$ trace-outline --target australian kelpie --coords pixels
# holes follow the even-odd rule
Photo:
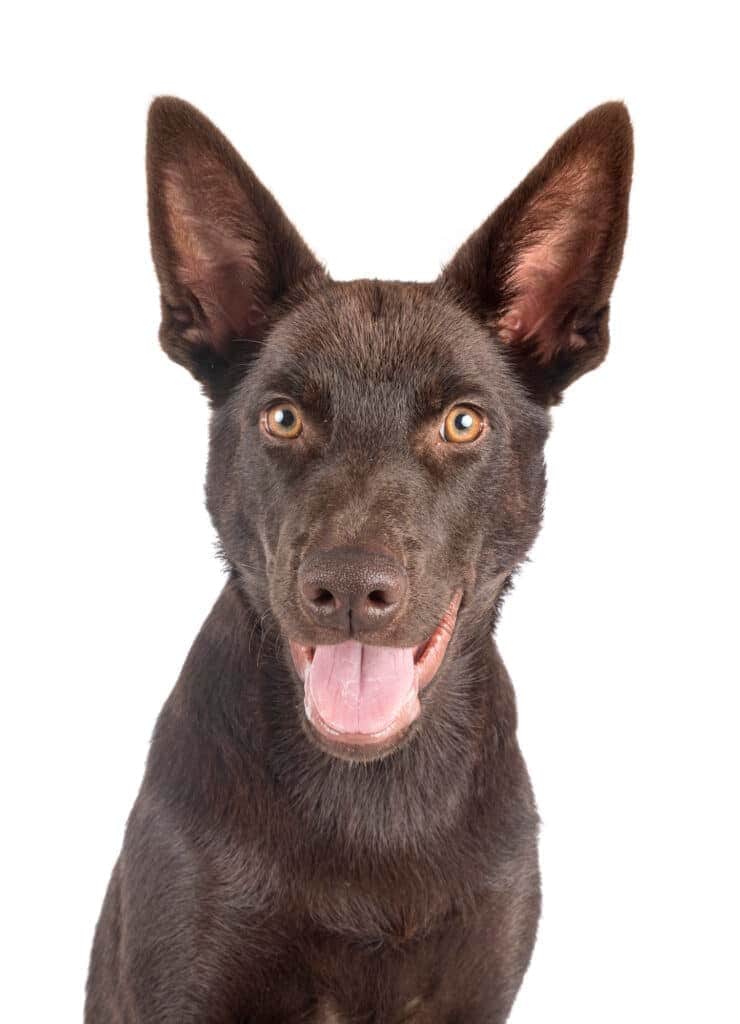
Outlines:
[[[552,407],[570,382],[602,361],[607,350],[609,299],[625,240],[632,157],[631,126],[623,104],[603,104],[573,126],[431,283],[332,280],[273,199],[223,135],[191,105],[162,97],[151,106],[147,158],[152,249],[161,291],[161,344],[201,382],[212,409],[207,499],[229,577],[158,720],[143,781],[97,927],[88,979],[87,1024],[292,1024],[498,1023],[506,1020],[532,951],[540,907],[536,808],[517,741],[514,694],[492,637],[502,597],[539,530],[545,481],[543,451]]]

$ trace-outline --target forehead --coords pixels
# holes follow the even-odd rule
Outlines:
[[[504,371],[493,340],[475,321],[441,292],[437,286],[369,281],[331,283],[287,315],[275,328],[259,360],[259,376],[262,387],[320,401],[340,390],[350,389],[367,400],[380,390],[388,397],[395,395],[400,400],[418,399],[426,405],[441,405],[466,393],[483,397],[495,391]]]

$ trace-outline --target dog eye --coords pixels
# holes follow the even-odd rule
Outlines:
[[[265,410],[262,415],[262,425],[268,434],[283,439],[292,440],[298,437],[303,429],[303,422],[299,410],[292,402],[281,402]]]
[[[440,428],[440,433],[443,439],[449,442],[457,444],[474,442],[480,435],[484,426],[484,420],[482,415],[470,407],[461,405],[453,408],[448,412]]]

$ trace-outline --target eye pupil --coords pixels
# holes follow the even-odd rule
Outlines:
[[[295,414],[288,408],[283,408],[276,411],[275,418],[276,422],[282,427],[289,430],[295,424]]]
[[[474,421],[470,413],[462,412],[457,414],[454,421],[455,429],[461,432],[466,432],[472,428]]]

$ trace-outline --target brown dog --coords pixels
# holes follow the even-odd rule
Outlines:
[[[87,1024],[341,1022],[494,1024],[505,1021],[530,957],[539,913],[536,810],[517,740],[513,692],[491,636],[502,595],[538,533],[544,490],[543,450],[551,406],[569,383],[604,359],[608,343],[608,303],[624,242],[632,158],[631,128],[623,105],[604,104],[573,126],[431,284],[331,280],[237,152],[201,114],[178,99],[158,99],[151,107],[148,148],[149,204],[154,259],[161,287],[163,347],[199,379],[213,406],[207,496],[230,576],[157,723],[144,780],[108,890],[92,951],[86,1010]]]

